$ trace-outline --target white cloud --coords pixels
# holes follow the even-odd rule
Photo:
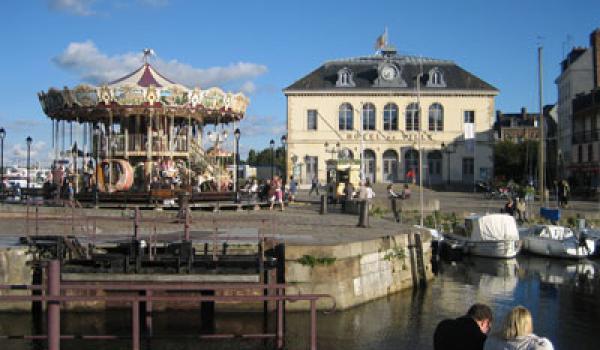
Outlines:
[[[102,84],[121,77],[137,69],[142,63],[142,53],[131,52],[110,56],[101,52],[91,40],[81,42],[72,42],[61,54],[54,58],[54,62],[63,69],[74,72],[84,81],[94,84]],[[181,83],[190,87],[197,86],[204,88],[216,85],[221,85],[236,81],[255,78],[267,72],[267,66],[246,62],[233,63],[225,67],[195,68],[190,65],[174,60],[166,61],[160,58],[154,58],[151,62],[162,74],[174,81]]]
[[[36,141],[34,140],[31,145],[30,154],[30,159],[35,159],[39,156],[46,156],[47,151],[47,146],[46,142],[42,141]],[[27,155],[27,146],[23,142],[18,144],[13,144],[11,149],[9,150],[8,155],[15,158],[26,159]]]
[[[285,120],[280,120],[273,116],[264,116],[248,115],[240,123],[240,128],[243,137],[258,137],[278,140],[284,133],[285,135],[287,129],[285,124]]]
[[[240,88],[240,90],[244,93],[249,95],[254,93],[256,90],[256,85],[251,81],[245,81]]]
[[[50,9],[57,11],[64,11],[75,15],[82,16],[86,16],[93,15],[94,11],[91,10],[91,6],[96,0],[48,0],[48,5]]]

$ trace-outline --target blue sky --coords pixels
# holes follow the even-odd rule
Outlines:
[[[156,51],[156,64],[162,64],[174,80],[197,81],[203,88],[214,85],[230,90],[243,90],[252,100],[242,128],[242,149],[266,147],[270,138],[278,139],[285,132],[286,102],[281,90],[329,59],[374,54],[374,41],[387,25],[390,41],[401,53],[451,60],[500,89],[495,107],[504,111],[517,111],[523,106],[537,112],[537,45],[541,42],[544,47],[544,103],[554,103],[556,99],[555,79],[564,53],[574,46],[589,46],[589,33],[600,25],[597,1],[585,0],[458,1],[312,1],[292,1],[92,0],[5,1],[0,16],[1,50],[0,63],[0,125],[7,129],[5,144],[5,160],[24,156],[26,136],[33,136],[33,158],[44,159],[50,147],[50,123],[41,110],[35,93],[52,87],[74,86],[84,81],[93,82],[112,77],[136,65],[142,49],[148,47]]]

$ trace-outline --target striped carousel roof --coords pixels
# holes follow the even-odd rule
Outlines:
[[[127,85],[135,85],[146,88],[152,85],[158,88],[170,86],[176,86],[184,90],[189,89],[185,86],[177,83],[167,78],[157,71],[154,67],[147,63],[144,63],[139,69],[123,77],[108,83],[108,87],[112,89]]]

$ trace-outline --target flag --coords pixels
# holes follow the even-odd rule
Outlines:
[[[475,140],[474,123],[464,123],[464,134],[465,144],[466,150],[470,153],[474,153],[475,144]]]
[[[379,50],[383,48],[387,45],[387,28],[386,28],[383,34],[382,34],[376,39],[375,48],[377,50]]]

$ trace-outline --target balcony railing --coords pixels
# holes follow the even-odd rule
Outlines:
[[[186,136],[178,136],[173,139],[170,145],[166,136],[156,136],[152,138],[152,153],[166,153],[175,152],[173,153],[187,152],[187,140]],[[127,152],[131,154],[137,154],[146,152],[147,150],[148,141],[146,135],[129,135],[128,138]],[[112,150],[115,155],[124,155],[125,147],[125,135],[113,135],[111,138]],[[105,139],[102,139],[101,154],[106,150]]]
[[[596,130],[587,131],[574,133],[572,139],[572,143],[575,144],[580,144],[592,142],[600,140],[600,129],[596,129]]]

